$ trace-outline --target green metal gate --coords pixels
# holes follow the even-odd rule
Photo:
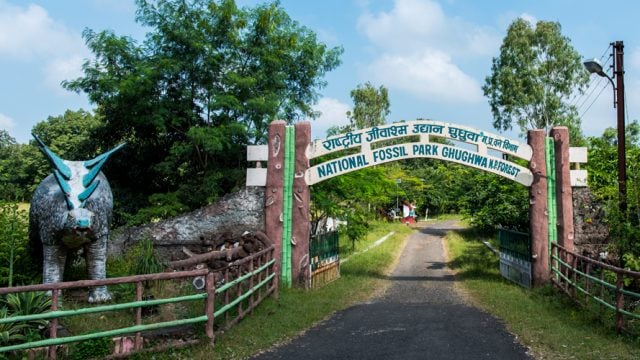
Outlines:
[[[530,288],[532,284],[532,248],[529,234],[500,228],[498,232],[499,247],[500,253],[500,271],[503,277],[521,285],[522,287]]]
[[[319,287],[336,279],[340,276],[339,267],[339,235],[338,230],[326,233],[312,236],[309,243],[310,247],[309,251],[311,276],[311,287],[315,288]]]

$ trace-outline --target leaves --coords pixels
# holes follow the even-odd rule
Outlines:
[[[483,88],[484,94],[488,97],[494,119],[493,127],[501,131],[510,130],[515,122],[523,134],[529,129],[549,129],[554,125],[565,125],[572,129],[573,141],[578,139],[580,123],[575,107],[566,103],[567,98],[576,90],[582,92],[588,80],[588,75],[582,66],[580,56],[570,44],[570,39],[561,34],[561,25],[556,22],[538,21],[535,27],[525,19],[518,18],[510,25],[500,50],[500,55],[493,59],[491,75],[486,78]]]
[[[277,2],[239,9],[233,0],[208,1],[202,0],[189,1],[167,0],[153,1],[137,0],[136,20],[149,30],[143,43],[137,43],[127,36],[118,36],[110,31],[85,30],[84,37],[96,60],[85,63],[83,77],[63,83],[68,89],[87,93],[105,122],[96,133],[96,140],[106,148],[127,140],[129,147],[110,163],[110,182],[121,191],[115,194],[121,199],[147,199],[154,193],[177,195],[179,202],[192,209],[233,189],[245,180],[236,174],[244,164],[245,145],[265,142],[269,122],[279,118],[291,123],[301,118],[312,118],[316,115],[311,108],[318,95],[318,90],[325,86],[324,75],[339,65],[340,48],[330,48],[317,40],[315,33],[291,19]],[[150,205],[136,200],[129,213]],[[193,196],[204,191],[207,195]]]

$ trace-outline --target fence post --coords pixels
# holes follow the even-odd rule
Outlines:
[[[143,294],[143,286],[142,281],[136,281],[136,301],[141,301]],[[136,350],[140,350],[143,345],[142,343],[141,332],[136,332],[135,337],[135,343],[134,345]],[[142,307],[140,306],[136,308],[136,314],[135,325],[142,325]]]
[[[51,311],[58,311],[58,305],[59,291],[56,287],[52,291],[52,298]],[[53,339],[57,338],[57,332],[58,320],[57,318],[53,318],[50,323],[50,334],[49,339]],[[57,345],[50,345],[48,350],[48,359],[55,360],[57,356]]]
[[[205,329],[207,337],[211,340],[212,344],[214,341],[214,317],[215,285],[214,274],[210,270],[206,276],[205,283],[207,294],[205,309],[206,317],[207,315],[206,329]]]
[[[616,329],[619,334],[624,326],[624,319],[623,315],[621,311],[624,307],[624,295],[621,291],[624,285],[624,276],[622,272],[617,272],[616,289]]]
[[[532,148],[533,154],[529,165],[534,177],[530,190],[530,230],[532,245],[532,278],[534,286],[540,286],[549,281],[549,256],[548,233],[547,192],[545,149],[545,133],[543,129],[528,130],[528,143]]]

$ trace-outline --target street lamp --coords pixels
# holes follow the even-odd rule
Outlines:
[[[614,106],[617,110],[618,171],[619,207],[623,217],[626,217],[626,211],[627,207],[626,200],[626,149],[625,128],[624,79],[623,52],[624,46],[622,41],[616,41],[611,43],[613,50],[612,55],[614,59],[613,66],[613,73],[616,78],[615,85],[612,78],[605,73],[602,66],[597,59],[590,60],[583,63],[589,73],[594,73],[609,80],[614,90]]]

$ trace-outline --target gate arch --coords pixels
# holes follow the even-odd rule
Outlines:
[[[569,160],[569,140],[567,127],[554,127],[548,138],[544,130],[529,130],[527,145],[498,135],[464,126],[429,120],[418,120],[368,128],[311,142],[310,122],[300,122],[288,127],[284,121],[276,120],[269,125],[268,145],[248,148],[248,161],[267,160],[267,168],[248,169],[247,186],[265,186],[265,233],[274,241],[276,262],[279,266],[280,281],[287,286],[296,285],[308,287],[310,282],[309,263],[309,205],[310,199],[309,186],[332,177],[374,165],[403,159],[425,157],[455,162],[499,175],[530,187],[530,228],[533,251],[532,262],[532,273],[534,284],[541,284],[549,281],[549,230],[557,229],[559,244],[569,248],[573,248],[573,225]],[[555,165],[550,168],[557,179],[556,188],[557,199],[547,199],[547,169],[550,165],[545,154],[546,142],[556,149]],[[348,149],[351,154],[310,166],[310,159]],[[529,161],[529,169],[504,159],[503,153]],[[388,145],[383,142],[417,135],[419,141]],[[557,207],[559,214],[557,223],[549,224],[548,212]],[[461,146],[432,142],[431,137],[450,139]]]
[[[530,146],[505,137],[464,126],[429,120],[417,120],[409,122],[397,123],[377,127],[373,127],[314,141],[310,146],[308,158],[311,159],[339,151],[360,147],[359,153],[348,155],[313,166],[306,171],[305,178],[309,186],[336,176],[371,166],[404,159],[417,158],[433,158],[457,163],[499,175],[529,187],[533,181],[533,175],[530,170],[517,164],[490,154],[490,150],[503,154],[507,154],[529,161],[532,156],[532,150]],[[418,135],[419,141],[374,148],[375,144],[385,141],[410,137]],[[467,149],[457,146],[429,141],[432,135],[468,144],[477,149]]]

